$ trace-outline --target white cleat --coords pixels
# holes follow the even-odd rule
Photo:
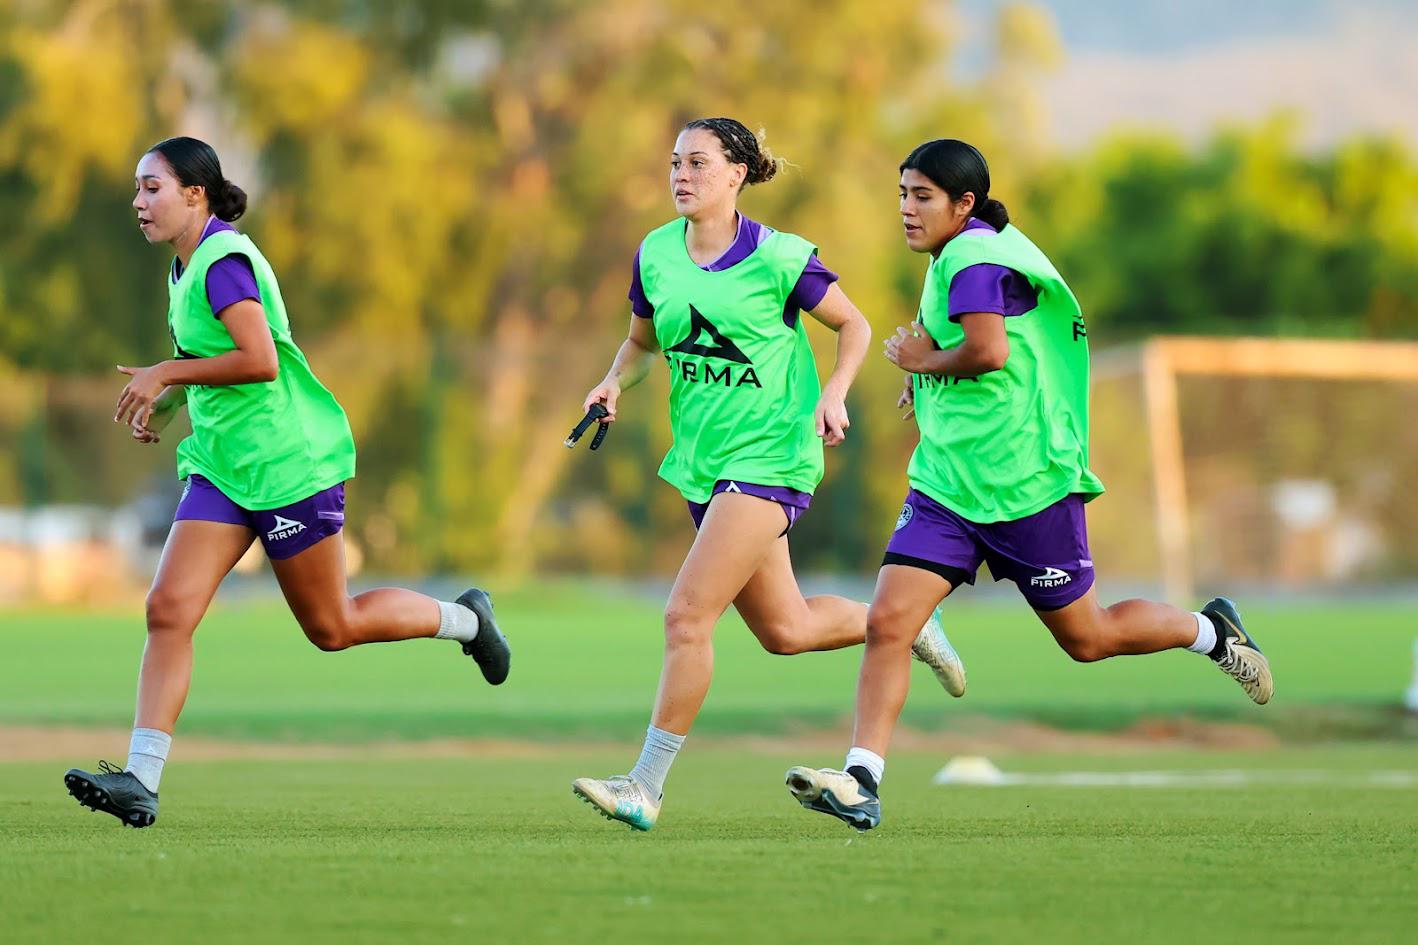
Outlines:
[[[788,770],[785,781],[792,795],[804,808],[836,817],[859,830],[873,829],[881,822],[880,798],[864,786],[850,773],[834,769],[816,769],[804,766],[796,766]]]
[[[605,779],[579,778],[572,783],[572,792],[594,807],[607,819],[624,823],[637,830],[648,831],[656,824],[661,805],[660,800],[651,799],[638,782],[626,775],[618,775]]]
[[[937,607],[912,644],[913,657],[929,666],[941,685],[951,696],[959,698],[964,695],[966,688],[966,673],[961,659],[945,635]]]

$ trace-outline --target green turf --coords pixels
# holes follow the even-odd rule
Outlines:
[[[418,641],[323,654],[310,647],[280,603],[218,605],[198,632],[196,676],[182,725],[184,732],[296,739],[587,734],[629,737],[645,722],[658,675],[661,646],[657,601],[566,583],[499,595],[499,613],[515,648],[510,683],[491,690],[453,646],[440,641]],[[905,714],[908,723],[927,729],[948,727],[968,713],[1035,718],[1069,726],[1114,727],[1146,715],[1223,716],[1245,721],[1275,721],[1323,705],[1325,719],[1344,719],[1343,708],[1360,714],[1359,727],[1375,725],[1373,714],[1396,704],[1409,681],[1411,644],[1418,625],[1412,605],[1255,606],[1245,609],[1248,624],[1271,658],[1278,690],[1273,705],[1260,710],[1200,657],[1181,651],[1080,666],[1068,660],[1024,606],[974,606],[967,599],[946,603],[947,627],[969,668],[970,692],[959,704],[945,699],[922,668]],[[128,724],[143,634],[140,606],[98,613],[43,610],[0,612],[0,721]],[[731,612],[718,629],[715,679],[699,731],[791,731],[805,725],[839,722],[850,714],[859,650],[788,658],[765,655]]]
[[[101,939],[150,943],[569,942],[957,942],[992,943],[1399,942],[1418,924],[1418,790],[1331,784],[1265,784],[1242,788],[938,788],[927,783],[940,758],[900,754],[888,773],[884,826],[865,837],[791,803],[779,780],[787,763],[836,760],[716,751],[687,751],[675,770],[659,828],[639,835],[595,816],[567,790],[572,776],[624,767],[626,753],[546,759],[173,764],[163,784],[163,811],[156,827],[138,832],[80,808],[62,792],[59,764],[0,764],[0,910],[7,944]],[[1001,759],[1008,769],[1232,768],[1327,771],[1340,780],[1376,768],[1418,774],[1418,756],[1408,747],[1277,750],[1259,756],[1187,754]]]

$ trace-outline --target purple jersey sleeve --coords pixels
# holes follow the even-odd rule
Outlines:
[[[961,269],[952,279],[948,296],[948,318],[958,320],[962,314],[985,312],[1009,316],[1023,315],[1037,306],[1037,292],[1022,274],[1010,268],[990,263],[981,263]]]
[[[832,284],[839,279],[839,275],[824,266],[815,253],[809,259],[788,299],[789,305],[798,310],[811,311],[817,307]]]
[[[242,254],[234,253],[226,256],[211,265],[206,273],[206,291],[211,310],[219,318],[222,311],[231,305],[247,299],[261,300],[259,289],[255,279],[253,266],[248,258]]]
[[[636,317],[652,318],[654,314],[654,306],[649,300],[644,291],[640,273],[640,252],[638,249],[633,263],[631,284],[628,295],[633,313]]]

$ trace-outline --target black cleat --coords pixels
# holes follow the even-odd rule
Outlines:
[[[113,815],[129,827],[140,828],[151,826],[156,820],[158,809],[158,795],[148,790],[134,774],[120,769],[102,760],[97,774],[75,768],[65,772],[64,781],[69,793],[85,807]]]
[[[1236,680],[1256,704],[1265,704],[1271,699],[1274,690],[1272,677],[1268,661],[1252,637],[1245,630],[1234,602],[1219,596],[1203,607],[1201,612],[1211,620],[1217,631],[1218,643],[1209,655],[1221,670]]]
[[[477,588],[470,588],[457,598],[456,603],[471,610],[477,615],[479,622],[478,633],[474,639],[462,645],[463,652],[477,662],[486,680],[492,685],[499,685],[505,681],[510,671],[510,646],[498,627],[494,615],[492,601],[487,592]]]

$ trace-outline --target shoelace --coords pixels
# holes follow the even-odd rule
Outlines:
[[[114,765],[105,760],[100,760],[99,765],[99,773],[106,775],[118,775],[124,773],[124,769]]]
[[[626,775],[618,775],[606,779],[606,783],[611,786],[612,792],[618,799],[627,799],[632,796],[638,801],[643,798],[643,792],[638,783],[632,778]]]
[[[1259,668],[1254,664],[1241,661],[1234,648],[1228,648],[1227,652],[1218,663],[1218,667],[1242,683],[1255,682],[1259,676]]]

